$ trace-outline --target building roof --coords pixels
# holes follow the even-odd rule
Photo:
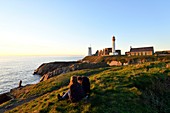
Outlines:
[[[112,50],[112,48],[104,48],[104,50]]]
[[[149,51],[153,51],[154,50],[153,47],[142,47],[140,48],[132,48],[131,47],[130,52],[138,52]]]

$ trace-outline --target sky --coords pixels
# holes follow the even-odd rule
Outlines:
[[[88,48],[91,44],[93,54],[99,49],[107,48],[112,46],[112,36],[114,35],[116,38],[116,49],[120,49],[123,53],[130,50],[130,46],[134,47],[143,47],[154,46],[154,51],[166,50],[170,50],[170,4],[170,0],[0,0],[0,56],[27,55],[46,55],[69,56],[73,56],[77,55],[84,56],[88,54]]]

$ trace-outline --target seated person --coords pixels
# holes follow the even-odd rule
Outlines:
[[[83,89],[85,93],[85,97],[86,96],[88,95],[89,97],[90,91],[90,85],[89,78],[85,76],[80,77],[82,76],[78,76],[77,79],[79,81],[77,82],[81,84]]]
[[[71,101],[71,102],[75,102],[79,101],[83,98],[85,94],[84,95],[84,91],[81,85],[81,83],[80,85],[77,81],[77,77],[75,76],[73,76],[70,78],[69,89],[63,96],[60,96],[58,93],[58,99],[61,100],[69,98]]]

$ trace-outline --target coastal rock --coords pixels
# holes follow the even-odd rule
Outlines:
[[[166,68],[170,68],[170,63],[168,63],[167,65],[166,63]]]
[[[112,61],[108,64],[111,66],[122,66],[122,63],[119,61]]]
[[[73,64],[78,63],[77,61],[72,61],[74,62],[57,62],[45,63],[40,66],[35,70],[33,74],[35,74],[42,75],[43,77],[43,75],[53,71],[56,69],[69,66]]]
[[[77,63],[67,66],[63,67],[59,67],[52,71],[45,74],[41,77],[40,82],[43,81],[45,81],[50,78],[54,76],[56,76],[63,73],[67,73],[72,71],[84,69],[92,69],[104,67],[108,67],[109,65],[105,63]],[[46,71],[48,71],[47,69]]]
[[[0,94],[0,104],[1,104],[8,101],[12,99],[9,95],[8,93],[3,93],[5,94]]]

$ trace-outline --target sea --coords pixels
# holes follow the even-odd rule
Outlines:
[[[80,60],[84,57],[82,56],[0,56],[0,94],[8,92],[12,89],[18,87],[19,81],[22,80],[22,85],[24,86],[28,84],[35,84],[39,82],[41,76],[37,75],[33,75],[34,70],[36,69],[43,63],[53,62],[58,61],[75,61]]]

